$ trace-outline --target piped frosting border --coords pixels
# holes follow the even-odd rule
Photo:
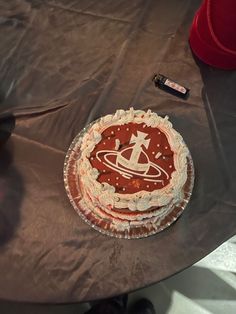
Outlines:
[[[144,211],[153,206],[165,206],[171,201],[178,201],[182,196],[182,188],[186,181],[187,177],[187,157],[189,153],[188,149],[185,144],[181,135],[173,129],[172,125],[167,116],[163,118],[150,110],[146,112],[141,110],[135,110],[131,107],[128,111],[118,109],[114,115],[107,115],[103,117],[97,122],[92,125],[82,139],[81,146],[81,154],[77,164],[77,169],[82,190],[86,191],[83,195],[89,194],[94,205],[109,208],[127,208],[132,211]],[[133,194],[120,194],[115,192],[115,188],[107,183],[99,183],[97,180],[99,173],[97,169],[93,168],[89,160],[90,154],[101,140],[101,135],[104,130],[111,126],[128,124],[126,123],[137,123],[145,123],[147,126],[159,128],[166,136],[174,155],[174,164],[175,170],[172,174],[169,184],[161,189],[150,192],[144,190]]]

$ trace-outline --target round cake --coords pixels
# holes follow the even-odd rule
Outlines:
[[[145,236],[162,230],[176,220],[188,202],[191,193],[193,182],[193,166],[189,151],[181,136],[172,126],[167,117],[162,118],[150,110],[146,111],[130,109],[126,110],[117,110],[115,114],[105,116],[96,121],[87,128],[85,132],[74,141],[72,149],[74,155],[72,159],[74,164],[70,165],[73,170],[72,178],[73,184],[69,185],[70,194],[75,193],[71,190],[79,189],[78,196],[74,195],[73,203],[84,219],[97,229],[107,234],[128,238]]]

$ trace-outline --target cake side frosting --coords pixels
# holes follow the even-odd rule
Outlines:
[[[146,112],[139,110],[132,109],[126,111],[122,110],[118,110],[114,115],[108,115],[102,118],[91,126],[83,137],[81,145],[81,154],[77,166],[80,184],[84,192],[83,197],[89,193],[91,199],[91,203],[98,207],[110,210],[113,208],[122,209],[127,208],[131,211],[145,211],[152,207],[159,207],[164,206],[173,201],[178,201],[182,195],[182,188],[187,178],[187,160],[188,150],[180,134],[174,130],[167,117],[163,118],[154,113],[149,110]],[[91,155],[102,140],[102,134],[109,128],[113,126],[123,126],[130,123],[139,125],[144,124],[150,128],[155,128],[161,131],[167,138],[170,148],[173,153],[173,171],[171,174],[167,185],[162,188],[156,189],[152,191],[142,190],[131,194],[123,192],[118,194],[115,187],[106,182],[99,182],[99,177],[101,174],[96,168],[92,166]],[[120,175],[125,176],[130,176],[141,169],[133,167],[132,169],[124,167],[125,171],[120,169],[116,164],[113,165],[109,159],[105,159],[109,166]],[[148,142],[148,137],[144,138],[145,130],[136,134],[132,134],[136,140],[141,140],[144,145]],[[114,147],[110,150],[115,152],[119,151],[119,139],[115,140]],[[155,169],[160,169],[164,171],[158,164]],[[99,158],[99,155],[93,155],[93,158]],[[135,159],[135,153],[131,158]]]

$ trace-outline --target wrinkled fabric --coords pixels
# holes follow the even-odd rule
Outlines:
[[[189,29],[194,15],[200,4],[200,0],[129,0],[106,1],[84,0],[18,0],[6,1],[0,0],[0,9],[0,271],[0,298],[19,301],[58,303],[94,300],[128,292],[160,281],[191,265],[209,253],[236,232],[236,196],[235,190],[236,168],[235,162],[236,114],[236,73],[213,69],[197,61],[192,54],[188,44]],[[157,235],[137,240],[116,239],[103,235],[89,227],[74,211],[65,192],[63,180],[63,164],[68,147],[78,132],[92,120],[121,108],[126,109],[132,106],[138,109],[150,109],[161,115],[168,115],[174,126],[182,135],[191,152],[195,168],[195,184],[191,200],[181,217],[170,227]],[[151,80],[153,74],[159,72],[190,88],[190,97],[185,101],[156,88]]]

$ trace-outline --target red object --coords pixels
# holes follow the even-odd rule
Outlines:
[[[201,6],[195,15],[190,32],[190,36],[189,40],[192,50],[196,56],[204,62],[212,66],[223,69],[232,70],[236,69],[236,0],[204,0]]]

